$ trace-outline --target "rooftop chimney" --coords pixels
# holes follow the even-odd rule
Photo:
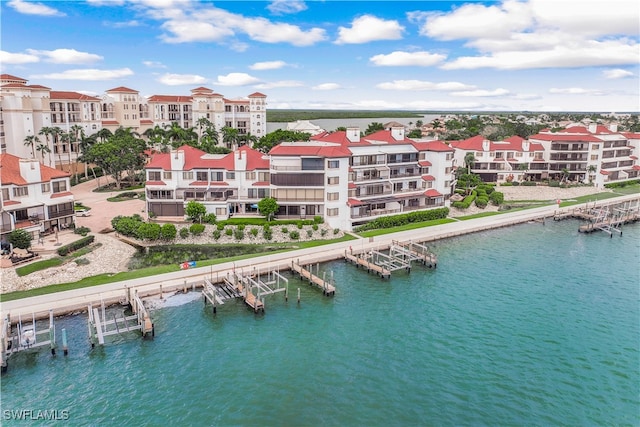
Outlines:
[[[357,127],[348,127],[346,130],[346,135],[347,139],[351,142],[359,142],[360,140],[360,129]]]
[[[588,127],[588,131],[591,133],[596,133],[597,129],[597,123],[590,123]]]
[[[405,136],[404,127],[391,127],[391,134],[393,138],[397,141],[399,141],[404,140]]]

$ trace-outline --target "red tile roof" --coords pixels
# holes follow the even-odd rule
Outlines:
[[[257,181],[252,184],[252,186],[268,186],[271,184],[267,181]]]
[[[0,169],[0,182],[4,185],[12,184],[15,185],[24,185],[29,184],[20,174],[20,157],[5,153],[0,155],[0,163],[2,166]],[[40,169],[41,180],[36,182],[49,182],[51,179],[69,177],[69,173],[52,168],[39,163]]]
[[[149,186],[161,186],[166,185],[166,183],[162,181],[146,181],[146,185]]]
[[[122,92],[139,93],[138,91],[122,86],[105,91],[108,92]]]
[[[0,74],[0,80],[20,80],[25,82],[26,84],[27,80],[19,77],[18,77],[8,74]]]
[[[489,141],[489,151],[524,151],[523,144],[527,141],[518,136],[513,136],[500,141],[495,142],[493,141]],[[462,141],[451,141],[451,146],[457,149],[469,151],[483,151],[483,142],[487,139],[481,135],[478,135]],[[539,143],[529,141],[530,143],[529,151],[543,151],[544,147]]]
[[[242,155],[246,156],[246,170],[250,171],[258,169],[269,169],[270,166],[268,157],[263,154],[263,153],[253,149],[243,144],[238,150]]]
[[[425,161],[420,161],[418,162],[419,166],[425,167],[432,166],[432,163],[430,161],[424,160]]]
[[[431,175],[422,175],[422,179],[425,181],[435,181],[435,177]]]
[[[621,132],[622,135],[629,139],[640,139],[640,133],[628,132]]]
[[[72,196],[74,195],[70,192],[69,191],[65,192],[53,193],[50,197],[51,199],[56,198],[64,197],[68,196]]]
[[[326,145],[319,145],[312,143],[300,143],[294,144],[282,143],[272,148],[269,154],[275,156],[313,156],[329,158],[351,157],[352,152],[345,147],[336,144]]]
[[[602,140],[593,135],[589,134],[576,134],[554,133],[544,134],[538,133],[540,134],[531,135],[528,140],[556,141],[561,142],[565,141],[570,142],[602,142]]]
[[[438,197],[443,195],[436,190],[434,189],[428,189],[424,194],[429,197]]]
[[[91,101],[100,102],[101,99],[76,92],[68,91],[50,91],[50,99],[53,100],[61,99],[70,100],[87,101]]]
[[[37,85],[28,85],[27,87],[34,89],[43,89],[50,90],[50,88],[46,86],[35,84]]]
[[[119,123],[118,121],[114,120],[103,120],[101,123],[104,125],[118,125]]]
[[[419,151],[447,152],[451,152],[455,151],[451,146],[441,141],[437,140],[435,141],[417,142],[413,142],[413,146]],[[430,166],[431,164],[427,165]]]
[[[183,151],[185,161],[182,170],[186,171],[196,169],[210,169],[232,171],[236,170],[235,156],[241,154],[246,157],[246,170],[269,169],[269,161],[261,152],[252,149],[246,145],[239,148],[237,152],[232,152],[222,156],[212,156],[203,151],[188,145],[183,145],[177,149]],[[176,153],[158,153],[153,155],[150,161],[145,167],[145,169],[154,169],[171,170],[171,156]]]
[[[608,171],[604,170],[600,170],[600,174],[604,175],[608,175],[611,173]]]
[[[153,95],[148,98],[147,102],[166,102],[187,103],[191,103],[193,98],[190,96],[185,96],[163,95]]]
[[[347,205],[350,206],[357,206],[364,205],[365,203],[357,199],[353,198],[349,198],[347,201]]]
[[[250,97],[265,97],[266,99],[266,95],[259,92],[255,92],[247,96]]]

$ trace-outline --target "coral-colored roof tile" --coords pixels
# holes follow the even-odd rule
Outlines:
[[[0,182],[4,185],[12,184],[15,185],[25,185],[29,183],[20,175],[20,158],[16,156],[6,153],[0,155],[0,163],[2,166],[0,169]],[[39,163],[41,180],[37,182],[48,182],[52,179],[70,177],[69,173],[52,168]]]
[[[443,195],[436,190],[434,189],[428,189],[424,194],[429,197],[438,197]]]
[[[71,196],[73,196],[74,195],[70,192],[69,191],[65,192],[53,193],[50,197],[51,199],[56,198]]]

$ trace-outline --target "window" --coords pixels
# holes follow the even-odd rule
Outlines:
[[[228,212],[227,213],[227,208],[219,208],[219,207],[215,209],[215,212],[216,216],[226,216]]]
[[[3,188],[2,191],[2,199],[5,200],[5,201],[10,199],[9,194],[9,189],[7,188]]]
[[[255,180],[256,174],[255,176],[255,172],[246,172],[245,175],[245,179],[248,180]]]
[[[339,161],[337,160],[331,160],[329,161],[328,162],[328,168],[333,169],[339,168]]]
[[[262,182],[269,181],[269,172],[258,172],[258,181],[264,181]]]
[[[52,183],[53,189],[53,193],[57,193],[67,191],[67,186],[65,181],[55,181]]]
[[[182,177],[185,180],[193,180],[193,171],[188,171],[190,172],[183,172]]]
[[[590,160],[595,161],[597,161],[599,156],[597,155],[599,154],[593,154],[592,156],[591,154]]]
[[[201,172],[196,172],[196,180],[199,181],[208,181],[208,173],[203,171]]]
[[[14,197],[18,197],[27,196],[28,194],[28,187],[14,187],[13,192]]]
[[[592,146],[592,150],[599,150],[599,144],[593,144]]]
[[[330,201],[334,201],[339,199],[339,193],[337,192],[333,192],[331,193],[327,193],[327,200]]]
[[[41,189],[42,193],[47,193],[51,192],[51,187],[50,183],[42,183],[41,185]]]
[[[148,171],[148,181],[160,181],[161,179],[161,172],[159,171]]]
[[[211,181],[219,181],[217,182],[223,181],[223,172],[211,172]]]
[[[167,179],[168,180],[172,179],[172,172],[168,171],[164,171],[163,174],[163,179]]]
[[[339,212],[339,208],[330,208],[325,212],[327,212],[327,216],[338,216]]]
[[[521,152],[516,152],[515,155],[516,158],[519,158],[523,156],[523,153]]]
[[[478,152],[475,152],[475,157],[482,157],[484,153],[485,152],[480,151],[476,151]]]
[[[339,177],[328,177],[328,181],[327,181],[329,185],[335,185],[339,184]]]
[[[235,172],[226,172],[226,178],[229,180],[235,180]]]

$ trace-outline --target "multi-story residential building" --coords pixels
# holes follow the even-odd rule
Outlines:
[[[190,200],[199,200],[221,220],[235,213],[244,214],[256,212],[257,202],[266,197],[274,197],[279,205],[278,216],[288,218],[310,218],[321,215],[331,227],[349,230],[358,225],[382,216],[423,209],[445,206],[455,184],[453,176],[453,149],[439,141],[414,141],[404,137],[404,128],[396,128],[361,137],[359,129],[351,128],[346,131],[320,134],[308,141],[282,143],[274,147],[267,156],[246,146],[226,155],[211,155],[187,146],[166,154],[157,154],[146,167],[147,177],[146,192],[149,213],[159,216],[184,216],[184,205]]]
[[[592,124],[588,128],[580,126],[569,127],[558,132],[543,130],[525,140],[515,135],[503,141],[489,141],[480,136],[473,137],[463,141],[454,141],[449,144],[456,149],[455,155],[457,167],[464,167],[464,157],[470,153],[475,156],[471,171],[479,175],[485,182],[502,182],[510,180],[522,181],[527,180],[537,181],[548,179],[560,180],[567,173],[564,179],[576,182],[592,183],[600,188],[608,183],[636,178],[640,175],[640,165],[638,161],[638,153],[640,149],[640,141],[638,134],[617,132],[615,125],[608,127]]]
[[[43,165],[35,159],[22,158],[5,153],[0,155],[0,186],[1,190],[0,201],[0,234],[5,234],[19,228],[29,231],[36,239],[40,233],[44,234],[69,226],[74,223],[74,198],[70,190],[70,174],[65,172]]]
[[[102,98],[102,127],[114,131],[119,127],[130,128],[137,132],[142,132],[141,125],[141,105],[146,104],[145,100],[140,96],[138,91],[122,86],[107,90],[105,94]]]
[[[236,213],[257,212],[257,203],[262,199],[269,196],[269,162],[267,156],[246,146],[242,146],[229,154],[210,154],[189,146],[183,146],[168,153],[156,154],[146,166],[146,193],[147,209],[150,215],[162,217],[184,217],[184,207],[190,201],[195,200],[204,204],[208,212],[213,213],[220,219],[225,219]]]
[[[478,174],[484,182],[503,182],[509,180],[521,181],[526,180],[538,180],[548,178],[549,163],[542,144],[525,140],[518,136],[513,136],[502,141],[490,141],[479,135],[462,141],[451,141],[450,146],[455,149],[455,163],[457,167],[466,167],[465,158],[469,153],[473,154],[474,160],[471,169],[472,173]]]

